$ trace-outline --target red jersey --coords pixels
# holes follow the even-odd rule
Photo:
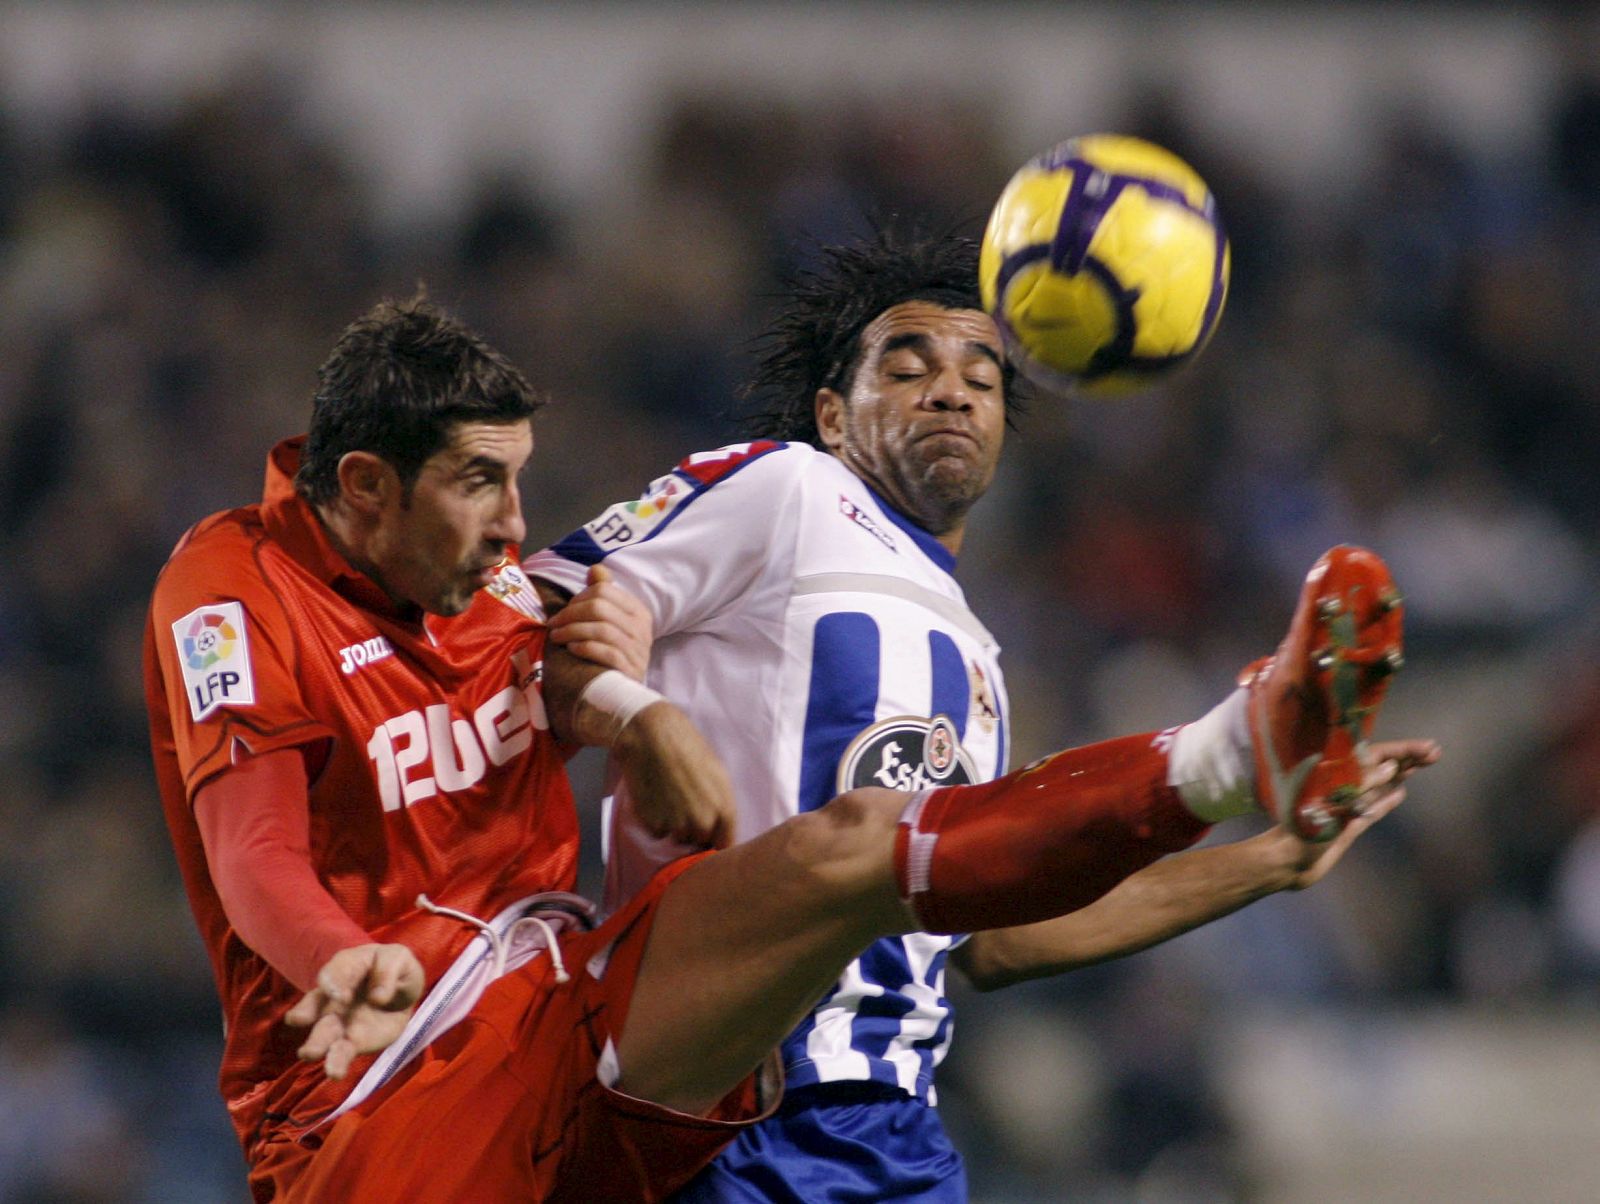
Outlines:
[[[198,787],[230,765],[235,755],[301,747],[308,763],[311,866],[330,895],[375,942],[403,942],[416,953],[432,984],[475,932],[416,906],[423,890],[437,904],[486,917],[530,893],[573,888],[578,840],[575,808],[539,689],[545,633],[537,596],[512,557],[461,616],[401,617],[375,583],[356,572],[331,545],[316,514],[292,487],[302,440],[288,440],[271,451],[262,503],[216,514],[196,525],[180,542],[156,584],[145,636],[145,683],[158,785],[190,902],[211,959],[227,1026],[220,1087],[249,1157],[264,1134],[312,1120],[340,1101],[365,1068],[364,1060],[340,1083],[294,1055],[304,1035],[282,1021],[302,992],[238,939],[219,903],[191,807]]]

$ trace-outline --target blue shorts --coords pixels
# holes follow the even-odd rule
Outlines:
[[[741,1131],[732,1144],[673,1200],[678,1204],[874,1204],[894,1200],[906,1204],[966,1204],[967,1184],[964,1163],[944,1132],[937,1110],[894,1089],[870,1083],[838,1083],[800,1088],[788,1094],[776,1115]]]

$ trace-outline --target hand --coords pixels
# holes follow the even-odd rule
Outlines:
[[[635,816],[648,833],[690,845],[723,848],[734,842],[735,808],[731,784],[723,764],[685,714],[669,702],[661,701],[644,708],[623,730],[612,747],[628,782]]]
[[[373,943],[344,949],[330,958],[318,974],[317,987],[305,995],[285,1016],[289,1026],[311,1029],[297,1053],[305,1061],[322,1061],[328,1078],[343,1079],[356,1057],[383,1049],[397,1039],[408,1022],[425,987],[425,974],[415,955],[405,945]]]
[[[601,564],[590,567],[587,587],[557,612],[549,622],[550,639],[582,659],[618,670],[638,681],[644,681],[653,639],[653,623],[649,612],[641,602],[613,579],[611,572]]]
[[[1443,750],[1433,740],[1395,740],[1370,743],[1366,751],[1367,768],[1363,781],[1363,791],[1356,804],[1356,815],[1333,840],[1323,843],[1304,842],[1286,829],[1276,829],[1281,838],[1294,842],[1291,851],[1293,870],[1287,889],[1303,890],[1321,880],[1338,862],[1347,850],[1365,831],[1399,805],[1405,798],[1405,782],[1416,770],[1437,763]]]

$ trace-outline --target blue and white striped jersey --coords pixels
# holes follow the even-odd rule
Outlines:
[[[948,550],[881,499],[835,457],[805,445],[759,442],[693,455],[631,503],[619,504],[526,563],[528,572],[576,592],[589,566],[602,560],[648,606],[657,630],[649,683],[688,712],[727,763],[739,802],[738,833],[746,839],[855,785],[881,785],[904,789],[994,778],[1006,768],[1008,710],[993,637],[968,610]],[[916,934],[878,941],[857,961],[785,1045],[788,1083],[876,1080],[933,1103],[932,1076],[951,1039],[951,1014],[944,990],[945,962],[957,938]],[[607,820],[607,907],[616,906],[683,849],[641,832],[620,787]]]

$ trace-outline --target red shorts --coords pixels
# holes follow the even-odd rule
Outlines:
[[[327,1202],[586,1201],[649,1201],[663,1198],[688,1181],[728,1143],[739,1129],[772,1111],[780,1091],[761,1088],[779,1083],[776,1073],[753,1073],[706,1117],[689,1116],[610,1090],[596,1078],[598,1058],[622,1025],[661,894],[697,856],[665,866],[633,901],[593,932],[564,935],[559,944],[571,981],[557,985],[549,956],[539,957],[492,984],[467,1018],[440,1036],[393,1081],[314,1137],[268,1144],[251,1171],[256,1199]]]

